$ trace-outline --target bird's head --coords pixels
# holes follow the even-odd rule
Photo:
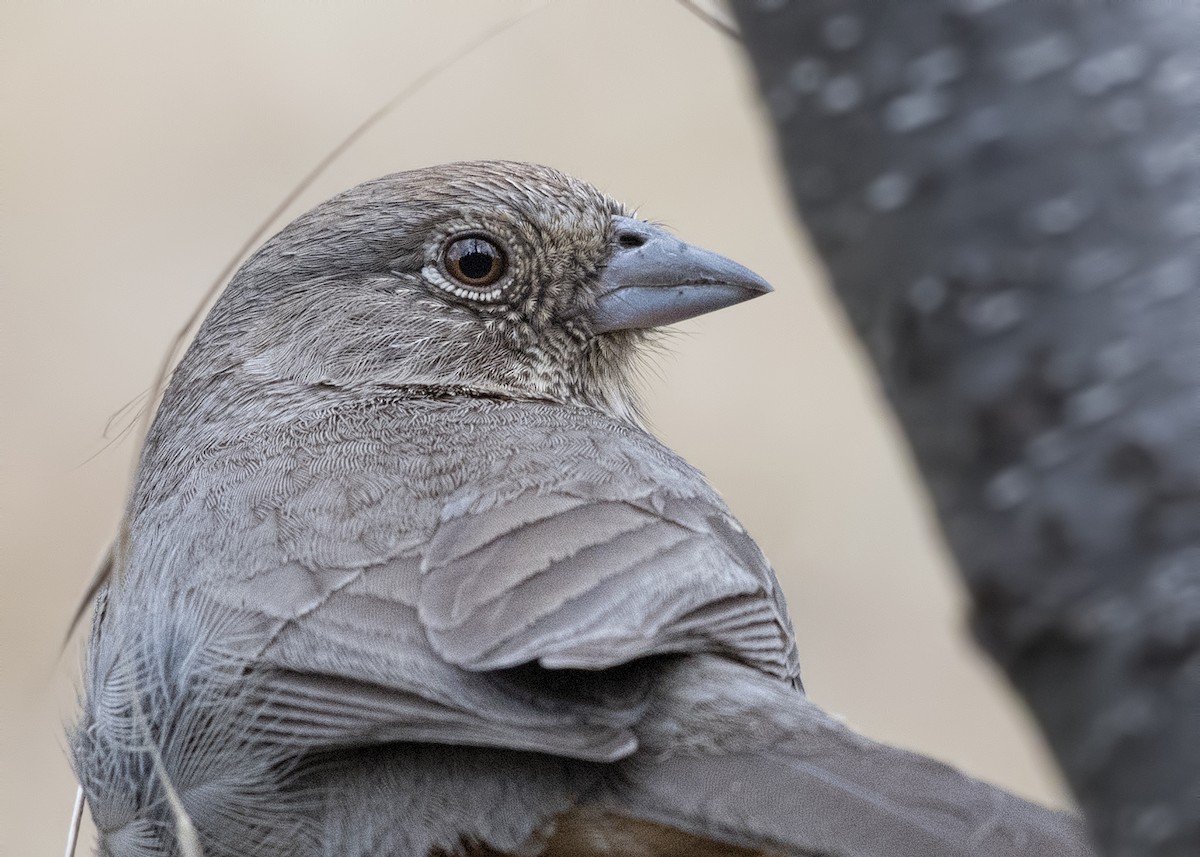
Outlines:
[[[591,405],[628,421],[636,420],[636,396],[629,376],[648,331],[765,293],[771,288],[753,272],[714,253],[686,244],[656,225],[631,217],[624,208],[589,185],[550,168],[522,163],[485,161],[448,164],[370,180],[322,204],[290,224],[243,266],[207,319],[175,381],[204,385],[198,374],[235,373],[255,384],[362,391],[401,387],[437,388],[516,398],[540,398]]]

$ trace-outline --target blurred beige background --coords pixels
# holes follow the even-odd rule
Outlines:
[[[25,856],[60,852],[74,791],[60,727],[71,718],[77,646],[57,657],[66,622],[118,515],[134,445],[127,440],[102,452],[107,417],[150,385],[164,347],[225,260],[300,177],[365,115],[481,33],[527,8],[534,13],[442,74],[371,132],[303,198],[292,214],[353,183],[394,170],[458,158],[503,157],[546,162],[587,178],[690,239],[747,263],[776,285],[777,294],[682,326],[646,393],[659,435],[705,470],[772,559],[789,595],[810,695],[871,736],[928,753],[1036,799],[1062,802],[1062,790],[1025,715],[964,634],[963,602],[881,403],[792,222],[746,68],[733,45],[669,0],[510,2],[156,4],[148,1],[92,4],[6,3],[0,11],[0,120],[2,124],[2,253],[3,577],[0,688],[3,719],[0,798],[0,853]]]

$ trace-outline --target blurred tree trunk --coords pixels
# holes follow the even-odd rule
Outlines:
[[[976,635],[1032,706],[1106,854],[1200,856],[1200,2],[1014,2],[1010,0],[805,0],[737,0],[734,5],[778,138],[793,197],[907,435],[971,594]]]

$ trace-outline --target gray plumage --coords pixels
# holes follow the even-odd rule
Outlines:
[[[363,184],[299,218],[249,260],[220,299],[173,376],[144,447],[114,577],[99,598],[87,663],[82,720],[72,736],[73,759],[107,855],[412,855],[437,853],[947,855],[1087,854],[1077,824],[919,757],[871,743],[827,717],[802,696],[794,638],[771,567],[701,474],[643,430],[629,376],[653,325],[728,304],[766,288],[742,268],[666,237],[587,185],[544,167],[483,161],[399,174]],[[505,268],[496,282],[474,287],[453,281],[447,248],[462,236],[492,241]],[[676,263],[686,282],[663,281]]]

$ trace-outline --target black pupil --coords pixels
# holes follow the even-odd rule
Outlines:
[[[472,279],[485,279],[493,268],[494,256],[489,249],[473,247],[458,259],[458,266],[465,277]]]

